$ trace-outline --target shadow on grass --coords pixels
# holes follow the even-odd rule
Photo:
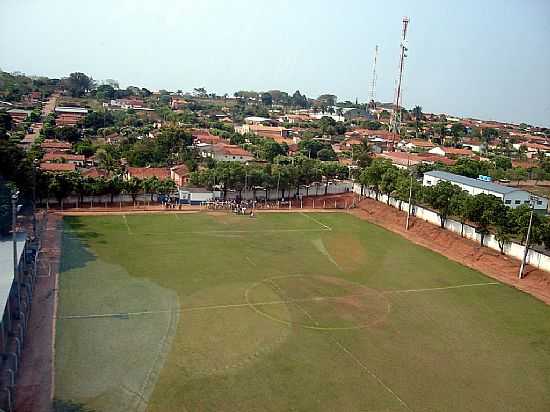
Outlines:
[[[96,260],[96,256],[90,252],[88,241],[93,239],[96,243],[101,236],[96,232],[80,230],[86,226],[77,220],[79,218],[69,218],[65,220],[64,230],[62,240],[62,249],[63,257],[61,260],[60,271],[63,272],[78,268],[83,268],[90,262]]]
[[[53,406],[53,412],[96,412],[96,411],[87,407],[81,403],[71,401],[54,399]]]

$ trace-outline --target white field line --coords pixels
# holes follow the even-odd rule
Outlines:
[[[246,260],[248,261],[250,265],[254,267],[258,265],[250,258],[251,257],[246,256]]]
[[[324,228],[324,230],[332,231],[332,228],[329,226],[323,223],[317,219],[303,212],[300,212],[301,215],[313,221],[319,225]]]
[[[328,334],[330,340],[334,341],[341,350],[345,353],[352,359],[364,370],[373,378],[387,391],[395,397],[399,402],[402,405],[408,410],[412,412],[412,409],[386,384],[371,370],[359,359],[348,349],[343,345],[335,338]],[[301,311],[317,326],[319,326],[319,322],[313,318],[313,316],[297,302],[295,300],[294,305]],[[272,280],[270,282],[276,289],[281,291],[282,294],[283,290]]]
[[[219,305],[211,305],[190,307],[178,309],[153,310],[145,311],[126,312],[95,314],[73,315],[61,316],[57,318],[61,320],[82,319],[107,318],[129,316],[134,316],[169,313],[176,311],[181,313],[186,312],[240,308],[254,306],[262,306],[286,304],[294,304],[304,302],[324,301],[366,296],[368,293],[362,293],[358,294],[354,294],[338,296],[321,296],[309,298],[294,299],[278,300],[262,302],[243,303]],[[402,293],[407,293],[456,289],[470,287],[496,285],[501,285],[497,282],[489,282],[485,283],[468,284],[444,287],[416,289],[396,290],[382,291],[383,294]]]
[[[467,284],[451,286],[444,287],[426,288],[416,289],[394,290],[390,290],[381,292],[385,294],[400,293],[407,293],[420,292],[431,291],[446,290],[463,288],[472,287],[486,286],[493,285],[501,285],[497,282],[484,282],[486,283],[481,283]]]
[[[177,213],[174,213],[175,218],[179,221],[181,220]]]
[[[394,391],[386,384],[371,370],[359,359],[348,349],[338,341],[339,340],[334,339],[336,345],[360,366],[364,370],[381,385],[384,389],[395,397],[403,407],[412,412],[412,410],[398,394]]]
[[[159,314],[177,312],[189,312],[224,309],[240,308],[254,306],[262,306],[286,304],[305,302],[317,302],[321,301],[334,300],[356,297],[367,296],[366,292],[361,294],[355,294],[340,296],[322,296],[310,298],[279,300],[270,301],[219,305],[213,305],[199,306],[176,309],[153,310],[147,311],[126,312],[97,314],[73,315],[61,316],[57,318],[61,320],[81,319],[106,318],[128,316],[134,316],[154,314]]]
[[[127,220],[126,215],[122,215],[123,219],[124,222],[127,228],[128,234],[132,235],[133,233],[129,225]]]
[[[179,311],[175,311],[170,317],[166,332],[159,343],[156,355],[139,390],[136,394],[136,406],[135,411],[140,412],[146,411],[148,407],[148,401],[156,384],[160,373],[160,369],[163,367],[169,348],[168,340],[172,340],[175,335],[179,317]],[[155,372],[155,368],[157,368],[156,373],[157,375],[154,383],[151,381]]]

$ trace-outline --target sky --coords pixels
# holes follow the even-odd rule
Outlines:
[[[155,90],[161,89],[190,91],[197,86],[221,94],[244,90],[262,91],[276,89],[292,92],[299,90],[311,98],[327,92],[337,95],[339,100],[368,101],[370,94],[374,49],[379,46],[376,91],[376,100],[392,102],[397,78],[402,17],[409,16],[408,55],[405,65],[403,103],[408,109],[420,104],[425,112],[442,113],[550,127],[550,0],[462,0],[458,1],[300,0],[93,0],[0,0],[0,69],[59,78],[75,71],[82,71],[97,80],[117,79],[122,87],[134,85]]]

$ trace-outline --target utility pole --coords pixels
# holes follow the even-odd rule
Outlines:
[[[402,93],[402,84],[405,58],[407,57],[406,53],[408,49],[406,45],[406,38],[409,21],[409,17],[403,17],[402,24],[402,32],[400,48],[399,73],[395,93],[394,106],[390,123],[390,130],[393,134],[392,138],[393,144],[392,150],[395,151],[396,141],[396,136],[399,136],[400,131],[401,115]]]
[[[412,194],[413,178],[413,174],[411,170],[410,169],[410,158],[408,158],[407,167],[408,171],[409,169],[410,179],[409,195],[408,202],[408,209],[406,223],[406,230],[409,230],[410,224],[410,219],[412,208]]]
[[[532,223],[534,211],[535,202],[538,198],[534,196],[530,196],[531,208],[528,229],[526,237],[526,241],[523,256],[518,275],[518,278],[521,279],[524,277],[524,272],[529,249],[529,244],[532,227]]]
[[[377,44],[375,48],[373,67],[372,80],[371,85],[370,96],[370,100],[372,108],[375,109],[376,107],[375,101],[376,87],[376,72],[377,60],[379,47]]]

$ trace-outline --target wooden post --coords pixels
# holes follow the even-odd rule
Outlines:
[[[312,199],[312,208],[315,209],[315,199]]]

